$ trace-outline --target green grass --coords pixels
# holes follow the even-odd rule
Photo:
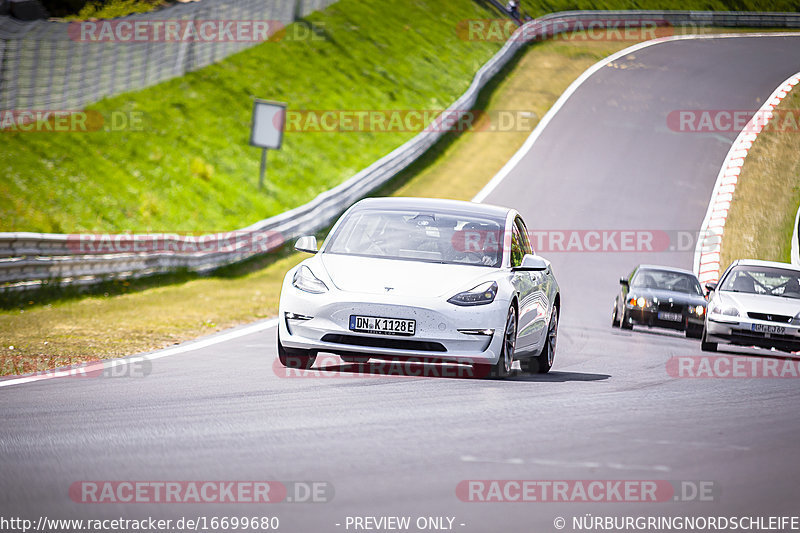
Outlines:
[[[492,15],[470,0],[441,2],[434,0],[365,2],[358,0],[344,0],[288,29],[288,35],[314,35],[310,38],[264,43],[233,56],[220,63],[141,91],[110,98],[88,107],[109,119],[114,112],[142,114],[142,131],[58,133],[0,132],[0,217],[2,230],[70,233],[100,231],[172,231],[205,232],[238,228],[304,203],[347,178],[412,137],[414,132],[352,132],[330,133],[286,132],[282,150],[270,152],[266,190],[257,190],[260,150],[248,145],[253,99],[257,97],[287,102],[291,110],[414,109],[443,109],[467,88],[476,70],[501,47],[499,43],[466,41],[458,38],[453,21]]]
[[[289,28],[288,35],[314,35],[310,38],[265,43],[233,56],[220,63],[144,90],[107,99],[87,108],[105,117],[107,126],[114,115],[141,117],[140,131],[129,129],[83,133],[0,132],[0,231],[83,232],[209,232],[239,228],[307,202],[321,192],[346,179],[413,136],[414,132],[351,132],[329,133],[287,132],[282,150],[270,152],[266,190],[257,190],[260,151],[248,144],[253,97],[286,101],[290,109],[343,110],[442,109],[466,89],[475,71],[500,47],[499,43],[461,40],[456,32],[459,20],[499,16],[471,0],[385,0],[380,2],[343,0]],[[584,0],[526,2],[524,7],[533,14],[580,8],[796,9],[796,2],[713,0],[683,0],[679,2]]]
[[[64,17],[69,20],[84,20],[94,18],[100,18],[98,19],[120,17],[136,13],[143,13],[151,11],[166,4],[164,0],[108,0],[104,1],[91,1],[82,6],[77,14]]]
[[[756,259],[791,262],[791,242],[797,210],[800,205],[800,134],[796,128],[782,131],[774,123],[787,115],[780,112],[796,113],[800,106],[800,88],[796,86],[777,107],[778,112],[759,135],[748,153],[740,174],[726,222],[722,245],[720,266],[723,270],[735,259]]]

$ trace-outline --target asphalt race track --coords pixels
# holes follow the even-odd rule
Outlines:
[[[154,362],[147,378],[58,379],[0,388],[1,505],[5,515],[58,518],[277,516],[283,532],[345,531],[347,516],[450,516],[455,530],[467,532],[555,532],[554,518],[564,517],[571,532],[573,515],[691,516],[789,515],[799,513],[800,390],[796,379],[678,379],[667,374],[666,363],[673,356],[700,355],[699,343],[673,333],[637,328],[631,333],[610,328],[610,309],[619,278],[641,262],[692,268],[693,248],[660,252],[549,252],[562,289],[564,311],[554,371],[545,377],[519,375],[507,381],[347,375],[359,367],[348,364],[310,378],[281,378],[274,373],[275,328]],[[674,41],[644,48],[599,70],[577,89],[516,167],[485,201],[518,208],[533,230],[699,230],[719,167],[736,134],[681,133],[667,128],[667,114],[682,109],[755,110],[780,83],[800,69],[800,37],[741,37]],[[84,504],[71,501],[68,487],[80,480],[241,480],[328,481],[336,493],[329,503],[226,504]],[[608,503],[475,503],[459,501],[455,488],[460,481],[481,479],[710,481],[714,486],[712,502]]]

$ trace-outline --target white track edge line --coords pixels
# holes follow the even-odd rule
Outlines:
[[[712,215],[720,202],[718,197],[724,180],[733,160],[742,159],[742,167],[748,154],[742,158],[734,157],[734,153],[743,149],[742,145],[746,142],[754,143],[762,129],[754,130],[758,121],[768,113],[772,112],[788,93],[787,85],[790,89],[797,85],[800,78],[800,71],[789,77],[778,85],[751,118],[733,141],[728,152],[723,160],[712,191],[706,213],[701,226],[693,260],[693,270],[701,279],[701,283],[718,280],[722,266],[718,258],[715,264],[713,260],[708,263],[717,265],[715,269],[706,270],[701,274],[700,269],[705,248],[710,248],[705,251],[706,255],[720,254],[723,240],[725,223],[730,206],[726,208],[719,227],[715,226],[713,235],[707,235]],[[724,185],[733,188],[730,192],[732,201],[739,175],[737,174],[736,182]],[[711,243],[717,236],[719,243]],[[744,151],[749,152],[749,147]]]
[[[138,363],[144,360],[153,360],[189,352],[221,343],[275,327],[278,322],[278,318],[274,317],[246,326],[237,328],[196,341],[188,341],[177,346],[139,355],[126,356],[122,358],[104,360],[92,364],[87,367],[81,367],[81,372],[90,372],[104,369],[108,360],[112,366],[123,366],[133,363]],[[74,375],[74,370],[63,369],[50,371],[40,374],[9,379],[0,382],[0,388],[14,385],[18,385]]]
[[[774,37],[799,36],[800,32],[758,32],[757,33],[698,35],[683,35],[660,38],[635,44],[603,59],[591,66],[572,82],[546,113],[520,148],[480,191],[475,196],[472,201],[478,203],[482,203],[507,176],[530,150],[544,129],[566,102],[588,78],[610,63],[626,55],[654,45],[680,40],[691,40],[748,37]]]

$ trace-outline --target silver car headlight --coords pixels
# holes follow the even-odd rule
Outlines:
[[[307,266],[303,265],[296,270],[293,278],[292,285],[298,289],[307,292],[315,294],[327,293],[328,289],[324,282],[317,278]]]
[[[794,325],[800,325],[800,312],[793,318],[792,323]]]
[[[456,305],[463,306],[485,305],[491,303],[495,298],[498,290],[498,286],[496,282],[490,281],[481,284],[467,291],[461,292],[448,299],[448,302]]]
[[[710,313],[710,314],[723,315],[723,316],[738,317],[740,316],[740,312],[736,306],[726,306],[724,307],[717,303],[715,303]]]

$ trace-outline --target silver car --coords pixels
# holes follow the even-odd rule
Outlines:
[[[362,362],[368,358],[467,363],[475,366],[477,375],[509,376],[513,360],[519,360],[523,371],[546,373],[551,369],[555,355],[561,301],[559,289],[549,262],[532,252],[523,218],[512,209],[459,201],[412,198],[372,198],[357,202],[339,219],[319,251],[314,236],[299,238],[296,249],[314,254],[287,273],[282,288],[279,311],[278,354],[283,366],[311,368],[318,352],[335,353],[347,362]]]
[[[719,343],[779,349],[785,351],[800,351],[800,268],[790,264],[752,260],[737,260],[730,265],[721,278],[720,282],[705,285],[712,293],[709,301],[701,346],[704,351],[716,351]]]

